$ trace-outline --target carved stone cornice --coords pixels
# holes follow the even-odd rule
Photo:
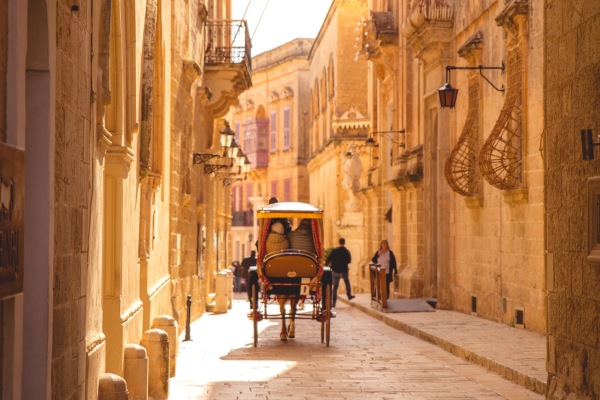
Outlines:
[[[482,64],[483,48],[483,31],[478,31],[467,39],[463,45],[458,49],[458,55],[463,58],[466,59],[470,67],[473,67]]]
[[[526,21],[529,10],[528,0],[510,0],[495,19],[497,25],[504,28],[510,36],[509,40],[522,34],[523,32],[521,28],[521,22]]]
[[[184,73],[188,79],[192,82],[201,77],[202,73],[201,67],[200,66],[196,61],[192,60],[184,60],[183,63],[183,69]]]
[[[450,21],[427,21],[411,36],[407,43],[416,56],[428,64],[443,58],[450,58],[450,53],[452,44],[453,30],[453,23]]]
[[[282,93],[282,97],[284,98],[288,98],[293,96],[294,94],[294,92],[291,87],[287,86],[283,89]]]
[[[276,102],[280,100],[280,96],[278,92],[274,90],[270,92],[269,98],[270,96],[270,102]]]
[[[128,170],[130,169],[131,165],[135,159],[135,154],[132,149],[126,146],[112,145],[107,148],[106,153],[106,164],[120,164]]]
[[[393,173],[395,177],[394,181],[400,179],[403,181],[407,178],[412,182],[420,181],[423,179],[424,151],[423,145],[418,145],[411,149],[406,151],[396,158],[397,162],[393,165]]]
[[[202,1],[199,6],[199,10],[198,11],[200,20],[203,22],[206,21],[206,20],[208,16],[208,11],[204,3]]]
[[[213,96],[212,93],[208,87],[204,86],[197,88],[197,95],[200,101],[204,104],[211,100],[212,96]]]

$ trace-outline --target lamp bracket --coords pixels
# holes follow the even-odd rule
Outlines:
[[[406,144],[405,143],[405,129],[397,131],[389,131],[371,132],[371,135],[375,135],[375,134],[384,136],[388,138],[395,144],[404,149],[405,149]],[[402,142],[399,142],[395,140],[393,134],[402,134]]]
[[[218,180],[223,180],[226,178],[228,178],[237,175],[236,173],[232,172],[227,173],[227,172],[224,173],[218,172],[216,173],[215,174],[215,179]]]
[[[205,174],[211,174],[225,168],[228,168],[229,166],[230,165],[211,164],[205,164],[204,169]]]
[[[193,164],[201,164],[214,158],[220,158],[222,157],[217,154],[211,153],[193,153]]]
[[[244,180],[241,178],[224,178],[223,181],[223,186],[225,187],[229,186],[233,183]]]
[[[483,73],[482,70],[499,70],[504,71],[506,67],[505,66],[504,61],[501,67],[485,67],[481,65],[476,67],[466,67],[446,66],[446,82],[449,83],[450,71],[455,70],[479,70],[481,76],[496,90],[500,92],[506,92],[503,84],[501,88],[497,88]]]
[[[594,143],[593,139],[592,130],[588,129],[589,130],[581,130],[581,138],[582,146],[583,160],[594,160],[594,147],[600,146],[600,140],[598,143]]]

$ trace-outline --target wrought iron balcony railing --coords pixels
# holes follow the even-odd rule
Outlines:
[[[239,64],[245,62],[249,70],[251,70],[251,42],[246,21],[242,20],[207,20],[205,26],[205,60],[206,64]]]

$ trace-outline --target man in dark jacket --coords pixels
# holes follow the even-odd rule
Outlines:
[[[249,281],[249,276],[248,272],[250,267],[255,266],[256,266],[257,261],[256,257],[256,253],[255,251],[251,251],[251,256],[243,259],[242,262],[241,267],[242,273],[241,277],[245,279],[247,283],[248,300],[249,299],[250,301],[252,295],[251,290],[252,290],[251,285]]]
[[[333,296],[332,300],[334,308],[336,306],[337,298],[337,293],[340,282],[340,278],[344,280],[349,301],[356,297],[351,294],[351,287],[348,274],[349,269],[347,265],[351,263],[351,254],[345,246],[345,238],[339,238],[339,246],[334,249],[329,255],[326,261],[326,264],[331,264],[333,272]]]

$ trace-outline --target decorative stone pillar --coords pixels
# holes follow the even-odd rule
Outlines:
[[[128,384],[128,388],[130,392],[130,400],[147,400],[148,396],[148,360],[145,348],[139,345],[133,344],[129,344],[125,346],[124,363],[124,377]]]
[[[162,315],[154,318],[151,329],[159,329],[165,331],[168,335],[169,340],[170,358],[170,377],[176,376],[176,362],[178,351],[179,342],[178,339],[178,325],[176,321],[171,316],[167,315]]]
[[[233,295],[233,275],[231,270],[227,269],[224,271],[227,275],[227,292],[228,310],[232,309]]]
[[[129,400],[129,393],[127,389],[127,384],[125,380],[121,377],[117,375],[109,373],[101,375],[99,382],[98,393],[98,400]]]
[[[148,376],[148,396],[156,400],[167,400],[169,396],[169,365],[170,361],[169,340],[168,335],[165,331],[158,329],[152,329],[143,333],[141,345],[146,349],[149,363]]]
[[[216,281],[215,299],[214,300],[215,305],[214,309],[214,313],[218,314],[227,313],[228,307],[228,297],[227,293],[228,277],[226,271],[222,271],[217,274]]]

